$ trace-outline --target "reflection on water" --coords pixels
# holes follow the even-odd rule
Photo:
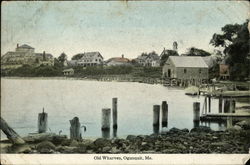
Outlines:
[[[108,138],[106,139],[110,138],[110,129],[105,129],[107,130],[102,130],[102,137],[104,138]]]
[[[83,80],[55,80],[1,79],[2,86],[1,115],[22,137],[37,130],[37,123],[38,115],[43,107],[48,115],[48,127],[51,131],[58,133],[61,129],[63,134],[69,135],[69,131],[70,125],[68,121],[74,117],[78,117],[81,124],[83,124],[87,127],[87,131],[83,133],[83,138],[88,137],[102,137],[100,136],[111,137],[110,132],[101,132],[101,120],[102,108],[112,108],[112,98],[118,97],[118,129],[112,132],[112,136],[124,137],[130,134],[134,135],[149,134],[160,131],[159,128],[152,131],[153,113],[153,105],[161,105],[163,100],[168,102],[168,122],[166,127],[170,128],[175,127],[181,129],[186,128],[193,129],[193,102],[201,102],[201,111],[204,101],[204,97],[192,97],[185,95],[183,90],[171,88],[167,88],[160,85],[154,85],[139,83],[115,82],[81,81]],[[211,99],[211,113],[218,113],[218,99]],[[225,129],[225,125],[218,125],[218,123],[211,123],[210,127],[215,130]]]

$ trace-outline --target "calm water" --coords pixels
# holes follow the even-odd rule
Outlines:
[[[62,129],[62,134],[69,134],[69,129],[70,125],[69,120],[76,116],[78,116],[82,124],[87,126],[87,131],[82,135],[85,137],[98,137],[102,136],[101,127],[101,109],[107,107],[112,108],[112,97],[118,97],[118,127],[117,136],[122,137],[131,134],[137,135],[142,134],[151,134],[153,131],[152,125],[153,115],[153,104],[160,104],[164,100],[168,101],[169,111],[168,129],[174,127],[191,129],[193,126],[193,115],[192,106],[193,102],[197,101],[201,102],[201,109],[205,98],[193,98],[184,94],[183,90],[164,87],[160,85],[153,85],[138,83],[116,82],[103,82],[75,80],[61,80],[11,79],[1,79],[2,86],[1,93],[1,115],[19,134],[23,136],[37,131],[37,125],[38,113],[42,112],[43,106],[48,114],[48,120],[50,131],[57,133]],[[212,99],[212,112],[218,112],[218,100]],[[210,127],[215,130],[224,129],[224,125],[220,126],[215,123],[211,123]]]

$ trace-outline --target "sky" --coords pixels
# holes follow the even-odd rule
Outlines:
[[[177,41],[179,54],[184,53],[192,46],[212,52],[214,47],[208,44],[214,33],[221,33],[221,27],[227,24],[233,24],[237,23],[241,24],[248,19],[250,14],[249,10],[250,6],[247,1],[130,1],[126,2],[122,1],[76,1],[70,2],[48,1],[44,2],[40,1],[33,1],[29,2],[21,1],[12,1],[8,2],[2,2],[1,9],[1,56],[8,51],[14,51],[17,45],[27,44],[35,48],[35,52],[41,52],[45,51],[57,57],[63,52],[67,54],[69,60],[74,54],[86,52],[98,51],[103,55],[105,60],[111,57],[120,57],[123,53],[126,58],[135,58],[143,52],[147,52],[156,51],[159,55],[165,46],[166,49],[172,49],[173,42]]]

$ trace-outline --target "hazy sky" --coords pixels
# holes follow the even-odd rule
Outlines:
[[[103,55],[105,59],[112,57],[124,55],[129,58],[134,58],[142,52],[149,52],[153,50],[160,54],[164,47],[171,50],[173,41],[177,41],[180,54],[185,52],[187,48],[193,46],[204,49],[211,52],[214,48],[208,44],[214,32],[218,33],[225,24],[233,23],[243,23],[249,16],[249,3],[245,1],[191,1],[187,2],[183,1],[132,1],[127,2],[117,1],[80,2],[76,1],[72,2],[33,2],[5,2],[1,4],[2,9],[1,18],[2,23],[1,32],[1,55],[9,51],[13,51],[17,43],[22,44],[28,44],[35,48],[35,52],[40,52],[45,51],[52,54],[57,58],[63,51],[70,57],[81,52],[98,51]]]

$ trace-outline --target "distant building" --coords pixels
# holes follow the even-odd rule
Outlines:
[[[173,50],[177,52],[178,52],[178,44],[175,40],[175,42],[173,42]]]
[[[111,66],[126,65],[131,65],[129,64],[130,60],[128,58],[124,58],[124,55],[121,56],[123,57],[114,57],[107,60],[106,63],[107,66]]]
[[[221,79],[228,79],[230,75],[229,69],[229,65],[224,64],[220,64],[219,67],[220,71],[219,69],[219,75]]]
[[[158,67],[160,66],[160,57],[156,54],[150,54],[146,57],[145,62],[145,66]]]
[[[139,65],[143,66],[147,66],[156,67],[160,66],[160,58],[157,54],[153,53],[148,53],[150,54],[143,54],[137,57],[135,60]]]
[[[53,66],[54,64],[54,59],[52,55],[44,52],[42,53],[35,53],[35,49],[34,48],[30,46],[25,44],[20,46],[17,44],[15,51],[10,51],[5,54],[1,57],[1,67],[4,69],[8,69],[21,67],[21,66],[26,64],[28,65],[32,65],[37,66],[44,65]]]
[[[163,66],[163,77],[166,78],[172,79],[187,80],[206,80],[209,78],[208,75],[208,66],[204,60],[203,61],[202,57],[186,56],[170,56]]]
[[[67,69],[63,70],[63,74],[66,76],[69,76],[74,75],[74,69],[70,68],[71,69]]]
[[[103,64],[103,56],[98,52],[84,52],[86,53],[81,53],[74,56],[80,56],[81,58],[73,62],[69,62],[72,64],[73,63],[77,66],[85,66],[83,67],[90,66],[94,66]]]

